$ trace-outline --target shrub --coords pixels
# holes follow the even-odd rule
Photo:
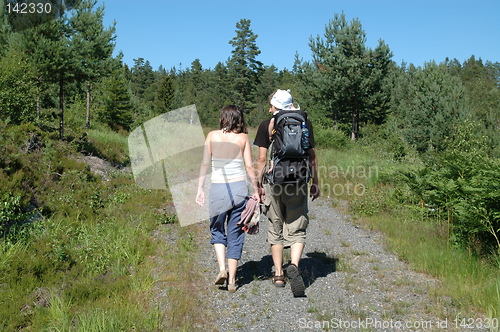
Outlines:
[[[2,199],[0,199],[0,234],[8,227],[13,224],[25,220],[27,215],[22,212],[23,208],[21,201],[21,196],[12,196],[6,193]]]
[[[340,149],[345,148],[348,142],[348,139],[344,133],[338,129],[320,126],[314,128],[314,137],[316,146],[322,148],[327,148]]]
[[[18,124],[34,118],[36,108],[35,105],[35,94],[36,88],[32,78],[34,75],[24,55],[15,51],[9,50],[6,55],[0,58],[0,117],[13,123]]]
[[[417,171],[407,174],[407,181],[412,190],[421,200],[421,205],[442,213],[450,228],[451,234],[451,239],[455,244],[466,247],[480,254],[490,253],[494,248],[500,253],[500,166],[499,159],[489,157],[485,147],[488,146],[486,137],[477,137],[477,125],[471,121],[466,121],[458,127],[454,135],[446,139],[446,151],[428,157],[423,168]]]

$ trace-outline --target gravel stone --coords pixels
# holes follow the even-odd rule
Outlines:
[[[349,216],[344,215],[334,208],[331,200],[321,198],[309,204],[310,223],[307,232],[307,242],[299,267],[306,286],[306,297],[294,298],[288,282],[284,288],[276,288],[271,281],[273,271],[270,247],[266,240],[269,221],[263,216],[260,227],[260,234],[246,235],[242,259],[239,265],[237,279],[239,287],[235,293],[229,293],[226,288],[212,284],[218,271],[215,255],[209,242],[210,236],[207,224],[200,240],[199,266],[205,277],[205,290],[201,296],[212,312],[215,322],[215,331],[326,331],[331,330],[350,331],[461,331],[460,327],[454,325],[453,319],[458,315],[451,299],[435,297],[432,290],[439,284],[439,280],[425,274],[413,271],[393,253],[384,249],[383,235],[362,228],[352,222]],[[285,269],[289,257],[285,249]],[[459,317],[466,318],[479,318],[484,316],[478,313],[477,317]]]

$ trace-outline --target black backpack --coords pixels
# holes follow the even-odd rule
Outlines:
[[[270,184],[276,184],[296,183],[298,184],[307,183],[311,177],[309,158],[309,141],[302,142],[304,134],[303,127],[307,122],[307,115],[305,111],[301,110],[280,110],[274,117],[274,133],[272,138],[271,153],[270,155],[272,171],[267,177]]]

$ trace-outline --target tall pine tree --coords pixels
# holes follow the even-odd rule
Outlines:
[[[112,74],[101,81],[102,86],[100,89],[102,95],[100,99],[100,108],[98,114],[99,119],[103,122],[107,124],[112,128],[116,130],[124,129],[129,130],[133,121],[133,117],[131,99],[128,91],[124,68],[121,67],[114,70]]]
[[[257,56],[261,53],[256,43],[257,36],[250,28],[251,21],[247,19],[241,19],[236,25],[236,36],[228,42],[233,46],[232,55],[228,62],[229,72],[232,79],[233,89],[233,102],[244,109],[254,107],[254,87],[258,84],[263,65],[260,61],[257,60]]]
[[[90,113],[92,84],[101,77],[110,74],[117,62],[113,60],[111,56],[115,46],[114,42],[116,38],[115,33],[115,25],[106,29],[103,24],[104,14],[104,6],[101,6],[94,10],[98,0],[83,0],[78,6],[75,13],[70,19],[70,23],[72,30],[72,34],[71,39],[74,46],[78,72],[76,79],[85,84],[86,90],[86,128],[90,128]]]
[[[440,151],[446,148],[444,144],[446,137],[450,137],[459,123],[463,122],[468,112],[468,99],[464,87],[459,78],[451,74],[445,64],[438,65],[434,62],[425,63],[424,68],[411,67],[405,72],[401,72],[397,80],[399,88],[394,88],[392,94],[391,107],[398,118],[399,125],[407,142],[421,152],[425,152],[429,150]]]
[[[387,45],[381,40],[374,51],[365,46],[366,36],[358,19],[354,19],[348,24],[344,13],[335,15],[326,27],[324,37],[310,38],[310,45],[313,55],[313,66],[309,66],[311,76],[309,81],[314,87],[314,94],[317,102],[321,103],[326,110],[326,115],[333,119],[336,123],[351,123],[351,136],[354,140],[358,135],[360,121],[370,121],[379,122],[383,121],[383,115],[388,106],[389,94],[382,90],[383,81],[388,73],[392,55]]]

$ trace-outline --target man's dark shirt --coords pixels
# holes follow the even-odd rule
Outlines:
[[[269,134],[268,129],[271,118],[262,122],[259,126],[253,144],[259,147],[269,148],[271,142],[269,139]],[[312,123],[307,118],[306,125],[309,131],[309,138],[310,148],[314,148],[315,144]]]

